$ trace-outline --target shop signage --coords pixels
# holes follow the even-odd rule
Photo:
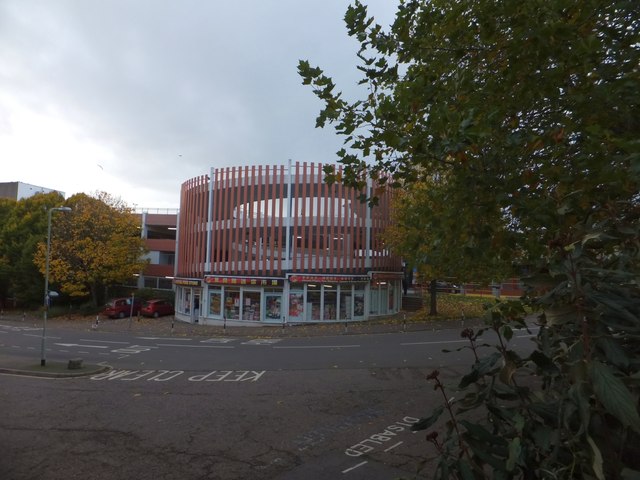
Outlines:
[[[234,277],[212,276],[205,276],[205,283],[212,285],[238,285],[261,286],[283,286],[285,280],[281,279],[267,278],[243,277]]]
[[[403,277],[403,273],[387,272],[375,272],[377,273],[372,273],[372,279],[375,280],[388,280],[399,279]]]
[[[192,279],[174,279],[173,283],[176,285],[187,286],[200,286],[201,284],[200,280]]]
[[[342,283],[365,282],[369,282],[369,277],[365,276],[329,276],[307,275],[291,275],[289,278],[290,282],[297,283],[306,283],[310,282],[325,283]]]

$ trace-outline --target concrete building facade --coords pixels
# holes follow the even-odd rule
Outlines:
[[[134,212],[140,219],[141,236],[145,241],[145,245],[148,251],[146,257],[150,262],[137,279],[136,287],[160,290],[172,290],[175,270],[176,236],[178,213],[178,209],[141,209]]]
[[[286,166],[252,166],[211,169],[210,174],[190,179],[182,185],[178,226],[175,286],[176,290],[176,319],[209,324],[230,323],[242,325],[269,323],[340,322],[362,320],[399,311],[401,299],[402,261],[385,249],[380,235],[390,223],[390,191],[379,192],[379,204],[371,208],[360,199],[371,195],[376,185],[369,183],[363,192],[348,188],[340,184],[326,185],[322,164],[292,163]]]
[[[30,197],[38,193],[44,193],[59,192],[63,197],[65,196],[64,192],[57,190],[38,186],[22,182],[0,182],[0,198],[5,198],[12,199],[17,201],[26,198]]]

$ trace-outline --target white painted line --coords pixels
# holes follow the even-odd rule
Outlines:
[[[162,344],[158,343],[157,346],[177,347],[196,348],[206,348],[231,349],[235,348],[234,346],[218,345],[196,345],[166,344]]]
[[[354,466],[344,470],[340,473],[343,473],[344,474],[356,469],[368,463],[367,461],[364,461]]]
[[[97,348],[104,349],[108,348],[107,346],[93,345],[76,344],[72,343],[55,343],[55,345],[57,345],[65,347],[76,347],[93,348]]]
[[[254,339],[246,342],[242,342],[243,345],[269,345],[277,343],[281,341],[281,339]]]
[[[165,337],[136,337],[136,338],[148,340],[165,340],[170,341],[168,340],[179,341],[189,341],[193,340],[190,338],[185,338]]]
[[[384,450],[384,452],[387,452],[399,446],[404,442],[402,441],[401,441],[397,443]]]
[[[119,344],[130,344],[130,342],[110,341],[99,340],[91,339],[92,340],[86,339],[81,339],[78,341],[95,342],[100,343]]]
[[[25,336],[29,336],[41,338],[42,336],[43,335],[29,334],[22,334]],[[60,339],[63,337],[56,337],[47,335],[46,338],[49,339]]]
[[[318,346],[275,346],[271,348],[278,349],[320,349],[325,348],[323,349],[348,348],[359,348],[361,345],[322,345]]]
[[[467,343],[470,341],[468,340],[451,340],[447,341],[439,341],[421,342],[401,343],[400,345],[404,346],[419,345],[443,344],[458,343]]]

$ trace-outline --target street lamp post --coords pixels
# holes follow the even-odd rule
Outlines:
[[[49,283],[49,263],[50,255],[51,233],[52,211],[59,211],[68,212],[72,209],[68,207],[51,207],[48,212],[48,218],[47,241],[45,265],[45,278],[44,301],[44,317],[41,346],[41,365],[42,367],[46,366],[46,355],[45,351],[47,318],[50,300]]]

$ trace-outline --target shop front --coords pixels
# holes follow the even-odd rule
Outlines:
[[[205,276],[204,283],[206,287],[205,293],[207,310],[202,319],[203,323],[219,324],[221,321],[233,323],[264,322],[279,323],[283,322],[282,299],[285,279],[276,278],[241,277],[219,276]]]
[[[370,291],[369,312],[370,316],[387,315],[397,313],[400,308],[400,301],[402,289],[402,273],[378,272],[372,272],[371,276]]]
[[[316,322],[335,322],[365,319],[365,308],[366,290],[369,280],[368,276],[302,275],[290,275],[288,287],[288,321],[292,323]]]
[[[203,292],[201,279],[192,279],[176,278],[173,283],[176,287],[176,300],[175,311],[176,316],[182,320],[192,323],[198,323],[201,316],[201,301]]]
[[[206,275],[203,280],[187,279],[176,279],[176,318],[193,323],[214,324],[234,324],[239,325],[272,323],[276,324],[323,323],[353,321],[361,321],[373,316],[392,314],[398,312],[401,289],[401,276],[380,273],[371,275],[320,275],[290,274],[285,278],[244,277]]]

